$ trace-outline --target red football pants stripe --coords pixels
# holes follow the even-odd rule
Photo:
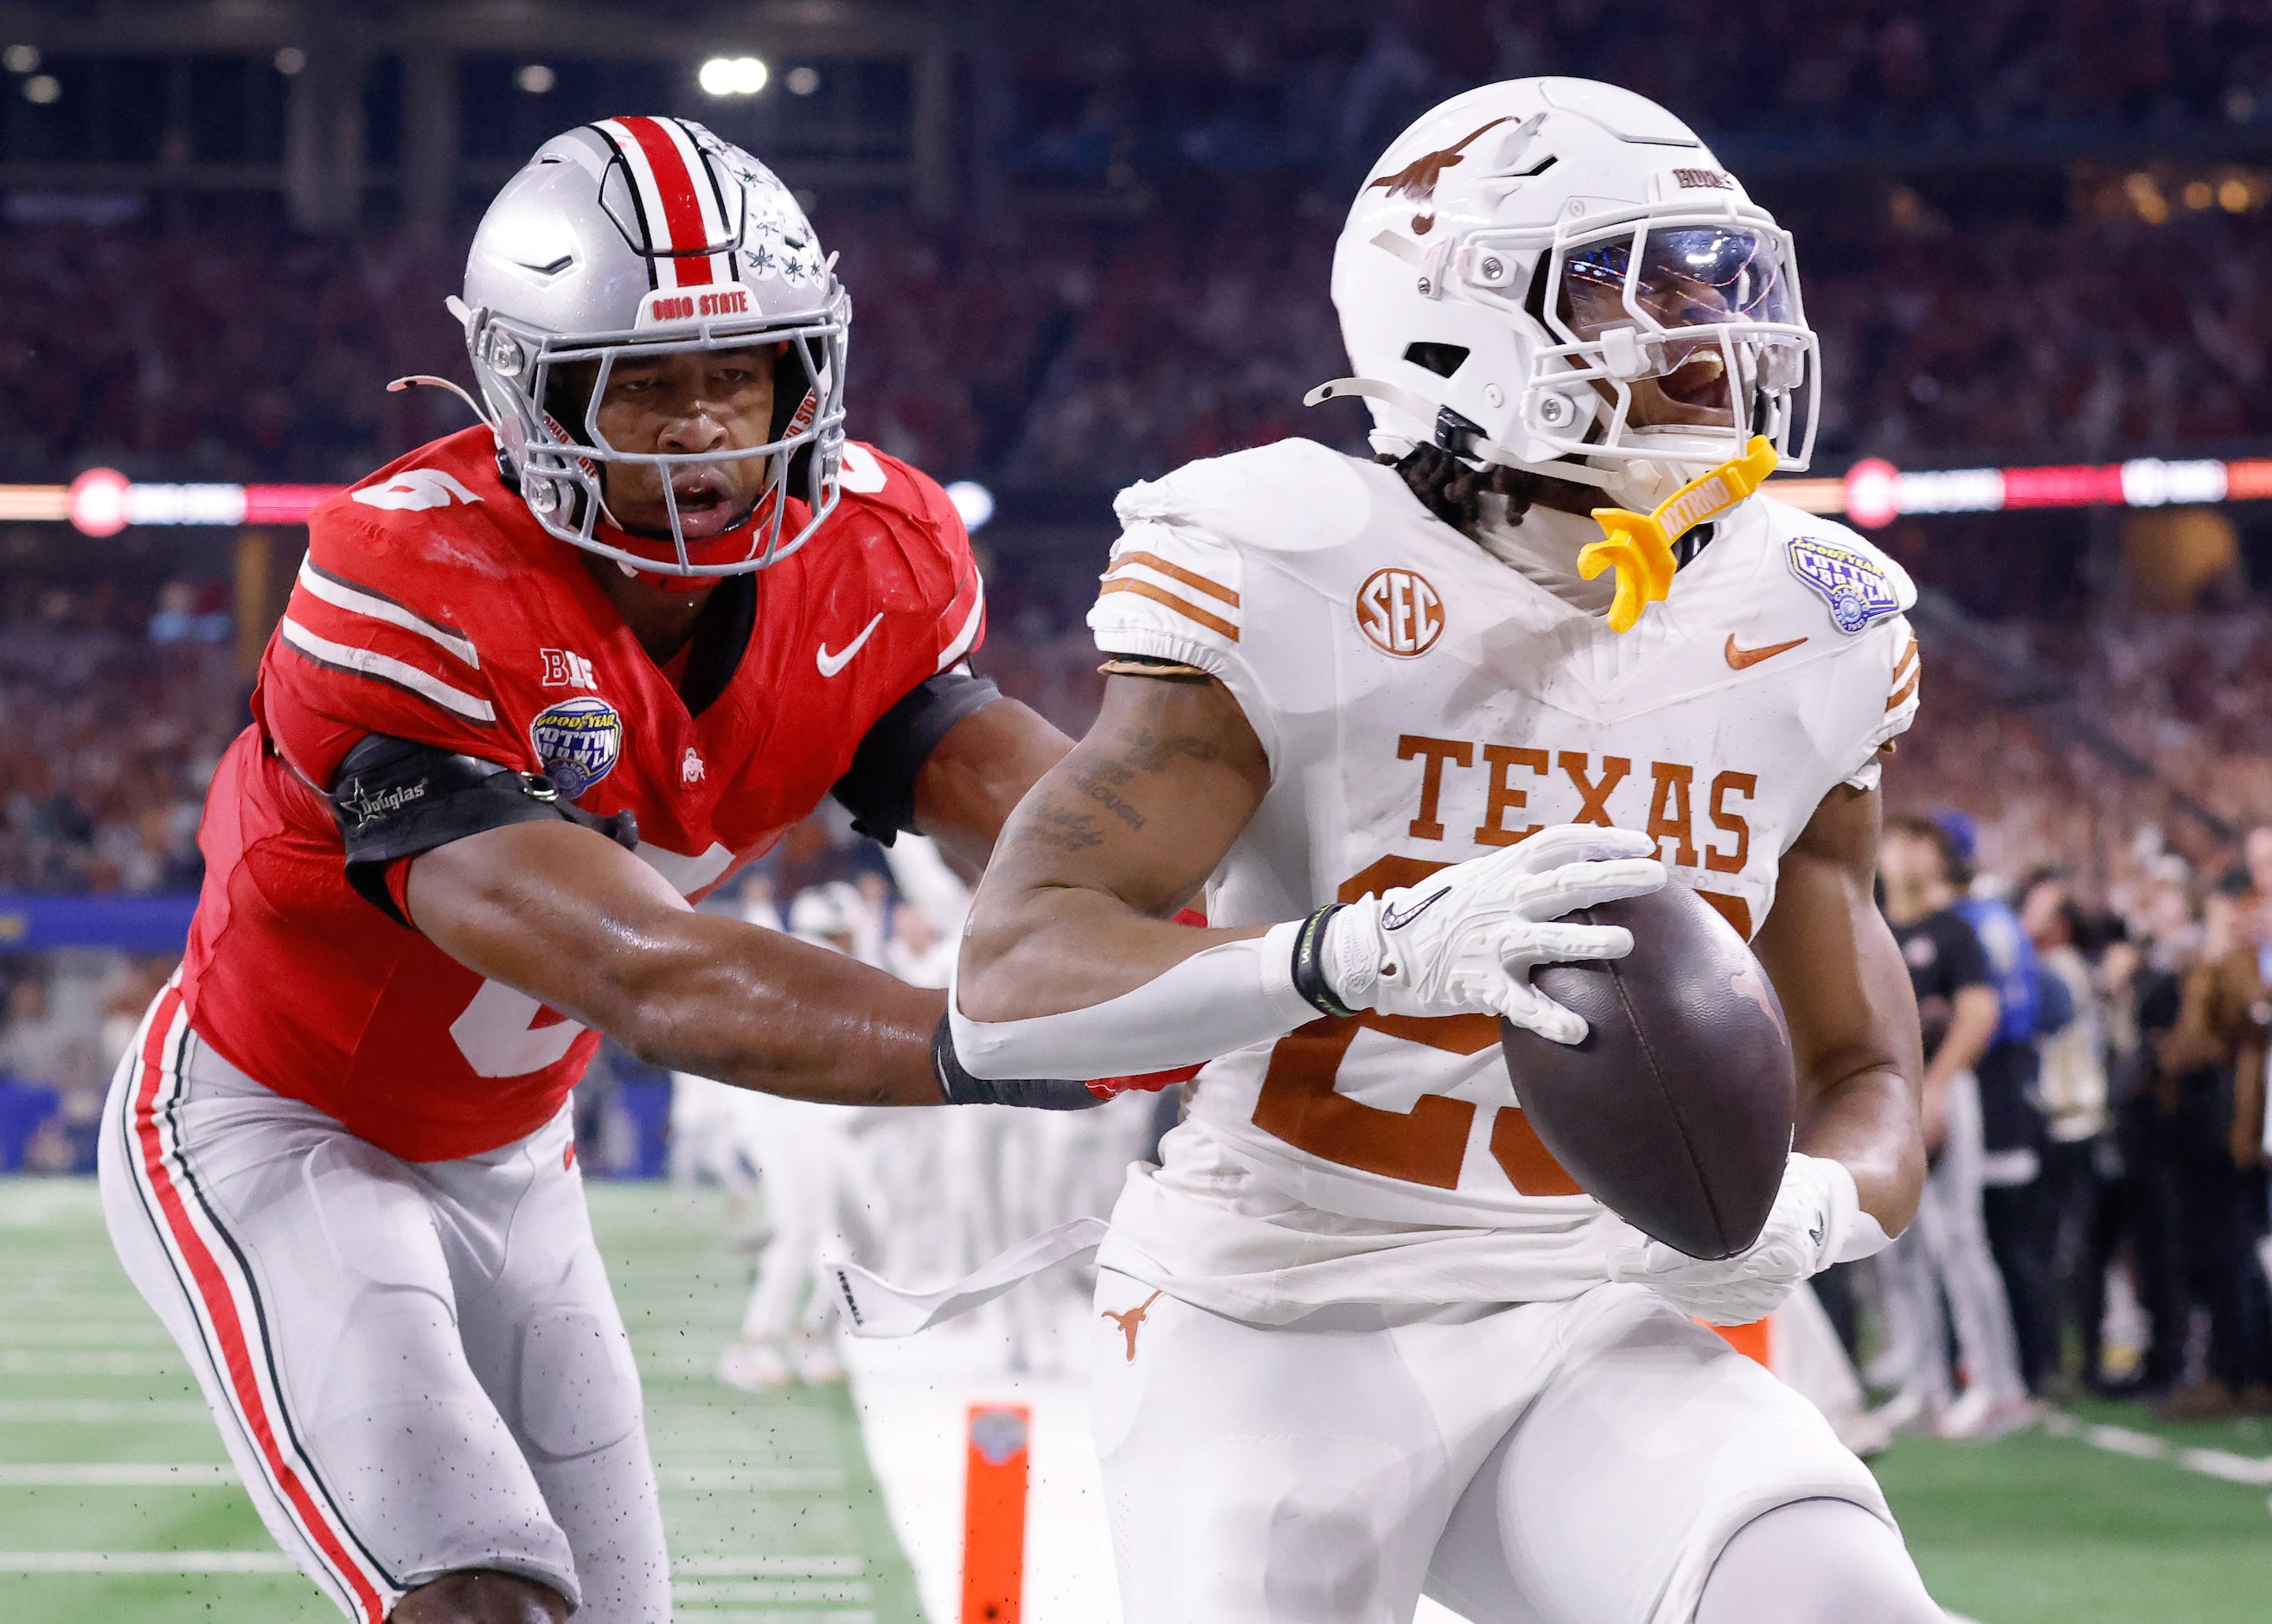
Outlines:
[[[653,117],[635,116],[620,120],[638,141],[653,175],[664,213],[669,249],[682,254],[710,247],[690,167],[675,142]],[[710,256],[697,252],[673,260],[676,280],[680,287],[710,284],[714,279]]]
[[[169,988],[148,1026],[134,1106],[134,1125],[147,1175],[179,1254],[187,1266],[222,1346],[228,1380],[241,1416],[304,1532],[352,1588],[368,1624],[384,1624],[386,1610],[378,1594],[348,1555],[299,1478],[282,1456],[258,1387],[250,1349],[232,1295],[211,1252],[195,1229],[163,1158],[156,1119],[156,1101],[163,1069],[162,1052],[182,1002],[179,988]]]

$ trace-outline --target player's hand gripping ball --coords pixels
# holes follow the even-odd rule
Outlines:
[[[1768,1219],[1753,1244],[1732,1257],[1714,1261],[1695,1259],[1658,1241],[1618,1249],[1611,1255],[1611,1279],[1648,1285],[1690,1316],[1717,1325],[1745,1324],[1766,1317],[1801,1283],[1833,1263],[1874,1249],[1875,1246],[1851,1247],[1858,1231],[1875,1232],[1871,1238],[1882,1245],[1882,1232],[1860,1211],[1856,1184],[1850,1172],[1839,1162],[1794,1152],[1788,1157],[1786,1170]]]
[[[1442,868],[1417,883],[1362,898],[1334,913],[1327,927],[1323,961],[1333,992],[1347,1007],[1421,1017],[1491,1014],[1558,1044],[1576,1044],[1586,1036],[1586,1021],[1531,985],[1531,970],[1550,962],[1618,960],[1633,950],[1633,935],[1621,926],[1567,920],[1572,911],[1658,891],[1667,882],[1653,841],[1637,832],[1584,825],[1558,825],[1492,854]]]

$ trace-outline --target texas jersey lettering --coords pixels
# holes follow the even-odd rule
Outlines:
[[[782,562],[715,589],[736,622],[715,670],[663,670],[650,660],[576,553],[544,533],[498,474],[490,434],[473,428],[417,451],[313,513],[307,558],[259,672],[252,725],[234,742],[218,771],[199,840],[208,866],[181,983],[192,1025],[218,1053],[269,1089],[318,1106],[369,1141],[414,1161],[462,1158],[511,1143],[549,1121],[597,1045],[597,1036],[502,983],[485,981],[349,888],[339,824],[323,796],[345,754],[369,734],[392,735],[545,776],[585,813],[635,815],[640,856],[685,897],[699,898],[807,815],[844,773],[862,737],[903,694],[968,655],[983,635],[983,593],[960,519],[928,477],[864,446],[848,446],[844,496],[820,534]],[[858,639],[858,653],[831,672],[825,662]]]
[[[1731,510],[1662,602],[1625,634],[1528,580],[1425,511],[1393,471],[1297,440],[1193,466],[1122,495],[1124,532],[1089,621],[1100,649],[1199,666],[1229,687],[1269,756],[1272,787],[1207,888],[1207,915],[1218,925],[1273,921],[1398,885],[1565,822],[1645,831],[1667,865],[1749,937],[1773,906],[1779,862],[1826,795],[1842,783],[1873,786],[1880,749],[1908,726],[1917,704],[1917,650],[1902,613],[1915,595],[1901,569],[1850,532],[1760,497]],[[1177,1278],[1266,1278],[1270,1232],[1305,1231],[1274,1263],[1274,1301],[1380,1231],[1491,1232],[1494,1274],[1406,1278],[1411,1301],[1568,1295],[1602,1279],[1600,1208],[1556,1165],[1524,1118],[1490,1017],[1429,1020],[1367,1014],[1315,1021],[1279,1040],[1222,1057],[1202,1071],[1190,1121],[1170,1139],[1163,1172],[1136,1176],[1115,1220],[1115,1264],[1150,1278],[1167,1257]],[[1526,1240],[1517,1276],[1502,1270],[1509,1234]]]

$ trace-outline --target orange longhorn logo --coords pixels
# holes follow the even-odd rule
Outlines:
[[[1514,121],[1509,116],[1500,116],[1479,127],[1451,146],[1426,153],[1400,171],[1369,182],[1365,190],[1384,189],[1393,197],[1401,197],[1423,203],[1431,202],[1433,192],[1444,171],[1462,162],[1464,149],[1486,132],[1498,125]],[[1425,235],[1432,227],[1435,219],[1432,212],[1416,214],[1411,226],[1416,235]]]
[[[1152,1296],[1134,1308],[1124,1311],[1104,1310],[1099,1316],[1114,1322],[1123,1333],[1126,1341],[1126,1360],[1132,1363],[1135,1356],[1138,1333],[1150,1308],[1163,1292],[1155,1290]]]

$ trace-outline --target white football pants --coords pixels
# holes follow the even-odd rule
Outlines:
[[[99,1151],[105,1220],[126,1271],[184,1352],[253,1502],[277,1543],[351,1619],[379,1624],[405,1592],[455,1569],[495,1569],[539,1580],[578,1605],[579,1624],[649,1624],[669,1618],[669,1565],[637,1371],[588,1223],[567,1106],[540,1131],[494,1152],[443,1163],[411,1164],[370,1145],[314,1107],[276,1095],[219,1057],[190,1028],[171,986],[156,1000],[114,1078]]]
[[[1761,1514],[1805,1500],[1845,1500],[1892,1526],[1877,1483],[1808,1402],[1643,1286],[1605,1285],[1567,1302],[1437,1310],[1338,1305],[1284,1326],[1261,1326],[1210,1314],[1109,1270],[1097,1286],[1091,1403],[1127,1624],[1405,1624],[1424,1591],[1477,1624],[1689,1624],[1722,1547]]]

